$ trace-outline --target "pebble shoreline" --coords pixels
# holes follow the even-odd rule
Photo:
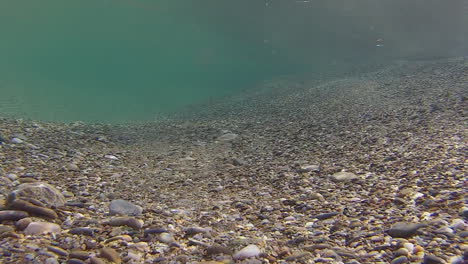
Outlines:
[[[218,104],[213,104],[180,118],[171,118],[152,123],[124,125],[88,124],[80,122],[66,124],[0,118],[0,263],[203,263],[207,264],[240,263],[260,264],[265,263],[447,263],[460,264],[468,262],[467,147],[467,122],[468,64],[463,60],[454,60],[418,63],[402,63],[368,74],[322,82],[282,80],[265,83],[266,89]]]

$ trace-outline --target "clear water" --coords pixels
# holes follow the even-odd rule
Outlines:
[[[264,0],[86,0],[74,1],[52,0],[1,0],[0,8],[0,114],[45,120],[64,121],[80,120],[91,121],[122,122],[153,119],[158,113],[173,112],[192,105],[253,89],[258,83],[282,74],[297,74],[359,71],[400,59],[431,59],[455,56],[467,56],[468,49],[468,0],[401,0],[387,1],[365,0],[336,1]]]

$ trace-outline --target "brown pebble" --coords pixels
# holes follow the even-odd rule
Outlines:
[[[119,264],[122,262],[121,258],[118,252],[111,248],[105,247],[100,250],[100,256],[114,263]]]
[[[68,252],[65,250],[59,247],[53,246],[47,246],[47,249],[52,252],[58,255],[63,256],[68,256]]]
[[[18,231],[23,231],[32,221],[32,219],[28,217],[29,218],[24,218],[19,220],[15,223],[15,227],[16,227]]]
[[[183,264],[187,263],[189,261],[189,257],[185,255],[180,255],[176,257],[175,260],[175,261],[180,263]]]
[[[52,219],[54,219],[58,217],[54,210],[48,208],[37,206],[29,202],[28,202],[21,200],[14,200],[9,204],[9,208],[28,212],[29,213],[40,216]]]
[[[3,211],[0,211],[0,222],[5,221],[16,221],[20,219],[28,217],[28,213],[23,211],[15,210],[7,210]]]
[[[136,229],[141,229],[143,225],[140,221],[134,218],[130,217],[117,217],[108,221],[107,224],[111,225],[112,226],[127,226]]]
[[[96,257],[92,257],[90,260],[90,263],[93,264],[106,264],[106,262],[100,258]]]
[[[77,250],[72,250],[74,251],[70,252],[70,258],[74,258],[82,260],[85,260],[89,258],[90,257],[90,253],[85,251]]]
[[[74,259],[69,259],[67,262],[67,264],[86,264],[85,262],[79,259],[76,259],[72,258]]]
[[[232,255],[233,252],[228,248],[224,246],[218,245],[214,245],[209,247],[206,249],[206,256],[217,255],[221,254],[228,255]]]
[[[285,258],[286,261],[291,262],[297,261],[303,258],[309,257],[312,255],[308,252],[297,252],[299,253],[295,253]]]

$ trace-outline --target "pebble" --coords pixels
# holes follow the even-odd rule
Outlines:
[[[58,217],[54,210],[48,208],[35,205],[29,202],[28,202],[21,200],[14,200],[8,204],[9,208],[27,212],[33,215],[36,215],[47,218],[54,219]]]
[[[211,228],[192,227],[185,229],[185,232],[186,236],[192,236],[201,233],[209,233],[211,230]]]
[[[47,249],[52,252],[56,254],[61,256],[65,256],[65,257],[69,255],[67,251],[59,247],[53,246],[47,246]]]
[[[224,246],[220,245],[212,245],[206,249],[206,255],[208,256],[224,254],[225,255],[232,255],[232,250]]]
[[[118,252],[111,248],[105,247],[100,250],[100,255],[101,257],[106,259],[117,264],[120,264],[122,261],[120,256]]]
[[[87,263],[79,259],[73,258],[68,260],[67,259],[67,264],[85,264]]]
[[[17,230],[22,231],[33,221],[32,219],[28,217],[29,218],[23,218],[19,220],[15,223],[15,228],[16,226]]]
[[[393,237],[396,238],[407,238],[415,235],[418,230],[419,229],[428,225],[424,224],[418,223],[409,223],[399,222],[394,225],[388,230],[388,234]]]
[[[90,259],[90,263],[93,264],[106,264],[106,262],[102,259],[97,257],[93,257]]]
[[[169,233],[165,232],[164,232],[160,234],[159,235],[157,238],[159,242],[167,244],[172,244],[170,243],[175,242],[173,235]]]
[[[431,255],[426,254],[424,257],[422,264],[445,264],[446,262],[442,259],[438,257]]]
[[[347,172],[337,172],[331,176],[331,180],[335,182],[347,182],[359,179],[359,177],[353,173]]]
[[[69,233],[79,235],[94,236],[94,233],[98,231],[99,230],[91,228],[85,227],[76,227],[78,228],[73,228],[69,230]]]
[[[74,258],[82,260],[85,260],[89,258],[90,256],[90,252],[88,252],[80,250],[74,250],[69,253],[70,258]]]
[[[319,220],[325,220],[333,217],[340,214],[338,213],[340,212],[329,212],[331,213],[327,213],[319,214],[311,217],[314,218],[315,218]]]
[[[320,167],[317,165],[303,165],[305,166],[301,166],[298,171],[299,173],[303,173],[312,172],[310,171],[318,172],[320,171]]]
[[[46,258],[45,264],[59,264],[58,260],[56,258],[52,257],[51,257],[47,259]]]
[[[18,185],[14,191],[10,193],[9,197],[9,201],[12,201],[18,199],[26,200],[30,199],[34,199],[39,201],[43,203],[47,206],[55,207],[59,207],[64,206],[65,202],[66,202],[64,197],[61,192],[51,185],[47,183],[43,182],[33,182],[31,183],[25,183]]]
[[[16,210],[6,210],[4,211],[0,211],[0,222],[5,221],[16,221],[25,218],[29,216],[27,212]]]
[[[23,139],[17,138],[16,137],[11,139],[11,143],[16,144],[21,144],[25,141],[21,140]]]
[[[118,199],[112,201],[109,206],[110,215],[120,215],[137,216],[141,214],[143,210],[143,208],[128,201],[120,199]]]
[[[233,256],[234,259],[237,260],[241,260],[253,257],[256,257],[260,255],[261,251],[258,246],[252,244],[250,245],[249,245],[236,252]]]
[[[105,223],[110,225],[113,226],[127,226],[136,229],[141,229],[143,226],[143,221],[130,217],[118,217],[111,219]]]
[[[31,222],[26,228],[23,232],[27,235],[39,235],[47,233],[60,233],[61,229],[59,225],[53,223],[45,222]]]
[[[392,260],[391,263],[392,264],[400,264],[409,263],[409,259],[405,256],[401,256],[399,257],[398,257]]]
[[[69,171],[76,171],[74,172],[80,171],[80,169],[77,164],[73,163],[69,163],[68,165],[67,163],[66,169]]]

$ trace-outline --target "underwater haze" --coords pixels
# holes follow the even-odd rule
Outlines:
[[[0,114],[32,119],[58,121],[121,122],[152,120],[159,114],[177,112],[190,106],[204,103],[253,89],[261,82],[283,75],[300,74],[337,74],[368,69],[397,60],[425,60],[468,55],[468,0],[398,0],[394,1],[374,0],[327,1],[321,0],[236,0],[85,0],[75,1],[53,0],[1,0],[0,5]]]

